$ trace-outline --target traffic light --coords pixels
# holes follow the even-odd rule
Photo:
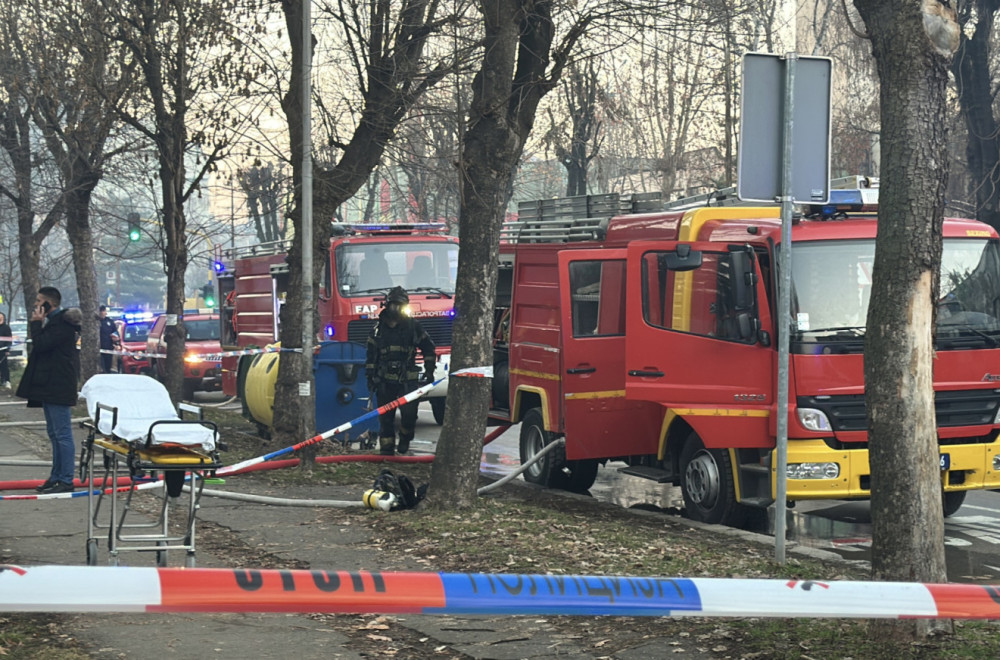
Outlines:
[[[138,213],[129,213],[128,218],[128,237],[130,242],[138,242],[141,238],[141,230]]]
[[[215,297],[213,284],[210,282],[203,286],[201,290],[205,306],[209,308],[215,308]]]

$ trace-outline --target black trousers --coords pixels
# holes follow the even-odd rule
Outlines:
[[[8,355],[9,349],[5,351],[0,351],[0,383],[5,383],[10,381],[10,375],[8,359]]]
[[[399,407],[400,423],[399,436],[402,444],[407,445],[414,437],[419,401],[414,401]],[[416,383],[382,383],[376,387],[376,396],[379,407],[403,396],[416,388]],[[380,445],[382,439],[390,440],[394,444],[396,435],[395,428],[396,408],[379,415],[380,437]]]

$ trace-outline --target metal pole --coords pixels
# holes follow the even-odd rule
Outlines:
[[[303,81],[302,98],[302,126],[303,134],[301,235],[302,257],[302,356],[304,367],[301,373],[303,380],[299,385],[299,396],[310,396],[311,390],[314,300],[313,291],[313,185],[311,153],[311,59],[312,55],[311,36],[311,0],[302,0],[303,5],[302,18]]]
[[[785,82],[783,116],[782,157],[781,231],[781,248],[779,256],[780,282],[779,286],[778,363],[777,408],[775,526],[775,558],[778,563],[785,564],[787,497],[788,404],[789,380],[789,354],[791,319],[790,307],[791,303],[791,229],[793,216],[792,127],[794,100],[795,69],[798,56],[794,52],[785,55]]]
[[[230,185],[231,189],[231,212],[230,216],[231,232],[231,248],[235,249],[235,212],[234,189],[235,183],[231,177]]]

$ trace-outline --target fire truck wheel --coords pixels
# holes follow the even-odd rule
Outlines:
[[[943,493],[943,511],[945,518],[954,514],[962,507],[968,491],[951,491]]]
[[[737,502],[732,474],[732,466],[728,452],[706,449],[697,434],[692,434],[687,438],[680,455],[681,485],[685,508],[690,518],[704,523],[731,525],[739,525],[747,510]]]
[[[521,424],[520,439],[520,461],[523,466],[533,458],[547,445],[555,439],[555,435],[545,430],[541,408],[532,408],[526,412]],[[543,486],[560,487],[552,482],[552,478],[557,471],[555,467],[562,462],[561,458],[565,454],[558,449],[554,449],[543,456],[524,471],[523,476],[526,481]]]
[[[445,413],[446,401],[446,397],[437,397],[429,399],[429,400],[435,422],[439,425],[443,425]]]

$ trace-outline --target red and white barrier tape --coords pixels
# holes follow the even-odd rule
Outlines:
[[[22,567],[0,565],[0,611],[7,612],[300,612],[534,615],[693,616],[783,618],[1000,619],[1000,586],[884,582],[751,579],[441,573],[363,572],[307,570],[246,570],[174,568],[54,566]]]

